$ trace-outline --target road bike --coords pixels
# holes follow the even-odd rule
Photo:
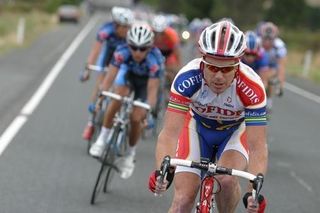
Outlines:
[[[205,172],[205,175],[201,182],[200,188],[200,192],[199,201],[196,206],[196,213],[213,213],[216,207],[215,202],[215,194],[220,190],[214,191],[215,183],[218,183],[218,188],[220,188],[220,185],[218,181],[215,177],[217,175],[230,175],[244,178],[250,180],[253,186],[252,195],[256,202],[258,202],[258,198],[262,187],[264,178],[262,174],[254,175],[250,173],[243,171],[219,166],[215,163],[208,160],[201,160],[201,162],[172,158],[170,156],[166,156],[163,160],[160,171],[160,179],[159,181],[163,183],[168,173],[170,167],[175,166],[181,166],[200,169],[201,171]]]
[[[114,176],[115,172],[119,172],[119,169],[116,164],[116,159],[124,155],[127,147],[128,142],[128,134],[130,127],[130,115],[132,111],[134,106],[143,108],[149,111],[152,108],[147,104],[140,101],[134,100],[134,93],[131,93],[130,96],[121,96],[117,94],[103,90],[102,95],[122,102],[121,107],[119,111],[115,116],[114,120],[113,125],[107,139],[107,145],[103,153],[101,158],[99,158],[101,165],[94,187],[91,198],[91,204],[93,205],[96,201],[98,194],[102,191],[104,194],[108,191],[112,177]]]
[[[276,76],[272,76],[270,80],[268,82],[268,86],[272,88],[271,90],[272,92],[271,96],[277,95],[275,96],[281,97],[283,94],[283,89],[281,87],[281,83],[278,77],[275,75]]]
[[[99,136],[103,121],[104,111],[108,101],[108,99],[105,99],[101,105],[100,110],[96,111],[91,105],[89,108],[90,115],[89,119],[92,124],[92,135],[88,141],[87,142],[87,148],[86,150],[88,154],[92,144],[96,141],[97,137]],[[91,72],[95,71],[98,72],[102,70],[102,69],[100,66],[92,65],[87,65],[86,69],[80,74],[80,81],[83,81],[85,73],[87,72]],[[106,68],[103,68],[103,72],[104,70],[106,73]]]

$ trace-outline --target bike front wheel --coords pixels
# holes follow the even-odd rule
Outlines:
[[[95,204],[96,200],[98,196],[101,192],[102,190],[105,194],[107,190],[107,183],[111,181],[107,181],[110,180],[111,180],[110,172],[113,172],[110,170],[114,170],[114,162],[115,158],[114,147],[114,143],[111,142],[107,147],[101,162],[101,166],[96,180],[94,188],[92,193],[91,200],[91,205]]]

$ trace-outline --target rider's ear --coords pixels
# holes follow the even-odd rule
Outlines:
[[[204,62],[202,60],[200,63],[200,70],[203,71],[204,67]]]

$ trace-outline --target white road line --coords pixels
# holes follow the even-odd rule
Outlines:
[[[315,94],[302,89],[294,85],[287,82],[286,82],[284,86],[284,87],[292,92],[293,92],[306,98],[319,104],[320,104],[320,96],[318,96]]]
[[[307,183],[301,178],[297,176],[295,172],[291,171],[290,174],[293,178],[305,188],[310,192],[311,192],[313,191],[311,186]]]
[[[0,137],[0,156],[6,148],[10,143],[15,136],[26,122],[29,115],[31,115],[48,91],[52,85],[54,81],[72,55],[79,46],[83,40],[93,28],[98,20],[98,16],[96,16],[88,22],[88,23],[64,53],[55,65],[51,70],[45,79],[31,98],[22,109],[20,113],[12,122],[8,127],[2,134]]]
[[[22,115],[20,115],[16,117],[0,137],[0,156],[15,136],[23,125],[24,125],[27,120],[27,117]]]

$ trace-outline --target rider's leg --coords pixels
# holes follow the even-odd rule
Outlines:
[[[200,183],[200,178],[197,174],[189,172],[179,172],[175,174],[174,185],[174,196],[172,204],[169,210],[169,213],[178,213],[191,212],[199,189]]]
[[[92,103],[95,103],[97,99],[98,93],[100,90],[100,86],[105,76],[106,72],[99,72],[97,77],[96,80],[96,81],[93,92],[92,91],[91,99]]]
[[[146,113],[145,110],[137,107],[134,107],[133,111],[131,115],[131,121],[129,137],[129,145],[127,151],[127,152],[123,157],[119,159],[118,163],[118,167],[121,171],[120,176],[121,178],[126,179],[130,177],[134,171],[135,163],[136,146],[139,140],[141,132],[142,122],[145,117]]]
[[[263,82],[266,89],[267,97],[267,108],[270,110],[272,107],[273,88],[271,84],[270,85],[270,81],[275,74],[275,70],[270,68],[266,71],[259,73],[260,76]]]
[[[91,155],[96,157],[100,157],[106,145],[106,140],[113,123],[113,119],[116,113],[120,108],[121,106],[121,102],[114,100],[112,100],[107,106],[107,108],[104,115],[103,124],[101,131],[95,143],[94,143],[90,149],[90,153]],[[128,87],[124,86],[119,86],[114,88],[114,92],[122,96],[128,95],[129,91],[130,91]]]
[[[230,213],[235,212],[236,208],[241,196],[241,191],[239,181],[237,177],[222,175],[216,176],[216,177],[221,185],[221,190],[216,196],[216,202],[220,213]],[[218,162],[218,166],[219,165],[240,170],[244,170],[247,165],[247,161],[244,155],[239,152],[235,150],[226,150],[221,156]]]
[[[83,131],[82,135],[83,139],[88,140],[90,140],[93,134],[94,129],[93,128],[93,122],[92,118],[95,116],[94,113],[95,113],[94,110],[95,103],[97,99],[97,96],[99,91],[99,87],[102,82],[103,79],[105,75],[105,72],[100,72],[97,77],[95,86],[91,96],[91,103],[89,107],[89,111],[93,113],[93,115],[89,116],[89,119],[87,124],[84,130]]]
[[[140,137],[142,128],[142,124],[146,116],[146,114],[145,109],[135,107],[131,115],[131,127],[129,144],[132,148],[133,147],[137,144]]]
[[[121,102],[116,100],[112,100],[108,105],[105,112],[103,123],[103,127],[107,128],[111,128],[113,123],[113,119],[116,113],[120,108],[121,106]],[[119,96],[124,96],[128,95],[130,91],[129,87],[125,86],[116,86],[114,89],[114,93],[121,95]]]

